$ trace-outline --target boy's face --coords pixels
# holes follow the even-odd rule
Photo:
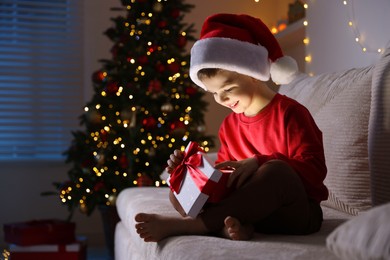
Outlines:
[[[256,90],[258,87],[256,84],[256,80],[248,76],[233,72],[224,70],[220,70],[215,76],[211,77],[206,77],[202,78],[202,82],[206,87],[207,91],[213,94],[215,101],[220,104],[231,109],[234,113],[243,113],[247,116],[253,116],[259,112],[254,98],[256,94]]]

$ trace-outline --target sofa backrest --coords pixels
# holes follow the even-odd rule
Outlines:
[[[381,60],[375,65],[372,83],[372,94],[369,127],[368,145],[370,165],[371,177],[372,197],[373,205],[379,205],[390,201],[390,119],[390,47],[384,53]]]
[[[390,65],[390,49],[388,49],[377,64],[363,68],[358,68],[332,73],[326,73],[312,77],[302,73],[290,84],[281,86],[279,92],[295,99],[307,107],[312,114],[323,135],[325,154],[328,172],[325,182],[330,192],[329,199],[323,204],[355,215],[375,205],[390,201],[390,161],[384,158],[389,155],[390,149]]]

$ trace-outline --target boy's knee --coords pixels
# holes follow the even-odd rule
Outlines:
[[[296,172],[287,162],[280,160],[273,160],[264,164],[260,167],[258,172],[259,180],[262,184],[275,190],[279,195],[279,197],[283,203],[296,203],[297,201],[307,203],[306,192],[302,181]]]
[[[271,160],[261,165],[258,171],[259,175],[265,178],[265,177],[274,179],[276,181],[283,181],[287,179],[299,179],[299,178],[295,171],[287,162],[280,160],[274,159],[276,160]]]

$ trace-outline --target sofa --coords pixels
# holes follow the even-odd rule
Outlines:
[[[370,66],[312,76],[300,74],[289,84],[280,86],[279,92],[297,100],[309,109],[323,134],[325,153],[328,171],[325,181],[330,193],[329,199],[321,204],[324,214],[324,222],[319,232],[303,236],[258,234],[250,241],[237,241],[211,236],[176,236],[167,238],[157,243],[146,243],[141,240],[135,230],[134,215],[140,212],[157,213],[169,215],[179,215],[170,204],[168,197],[169,189],[153,187],[129,188],[122,191],[117,198],[117,208],[121,221],[117,224],[115,234],[115,255],[117,260],[144,259],[302,259],[390,259],[390,102],[390,49],[387,49],[376,63]]]

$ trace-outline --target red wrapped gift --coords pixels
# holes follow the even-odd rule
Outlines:
[[[16,223],[4,224],[4,239],[7,243],[19,245],[24,246],[46,244],[67,244],[75,242],[75,223],[58,220],[33,220],[35,221],[22,222]]]
[[[196,142],[190,142],[185,150],[184,157],[182,164],[175,168],[168,179],[168,182],[171,190],[187,215],[194,218],[197,216],[207,201],[212,202],[216,202],[223,198],[227,190],[226,186],[227,176],[212,166],[213,164]]]
[[[10,254],[12,260],[29,260],[33,259],[46,260],[86,260],[87,254],[87,247],[86,238],[79,238],[76,242],[68,244],[64,244],[52,245],[49,244],[45,245],[23,246],[19,246],[11,243],[9,250]]]

